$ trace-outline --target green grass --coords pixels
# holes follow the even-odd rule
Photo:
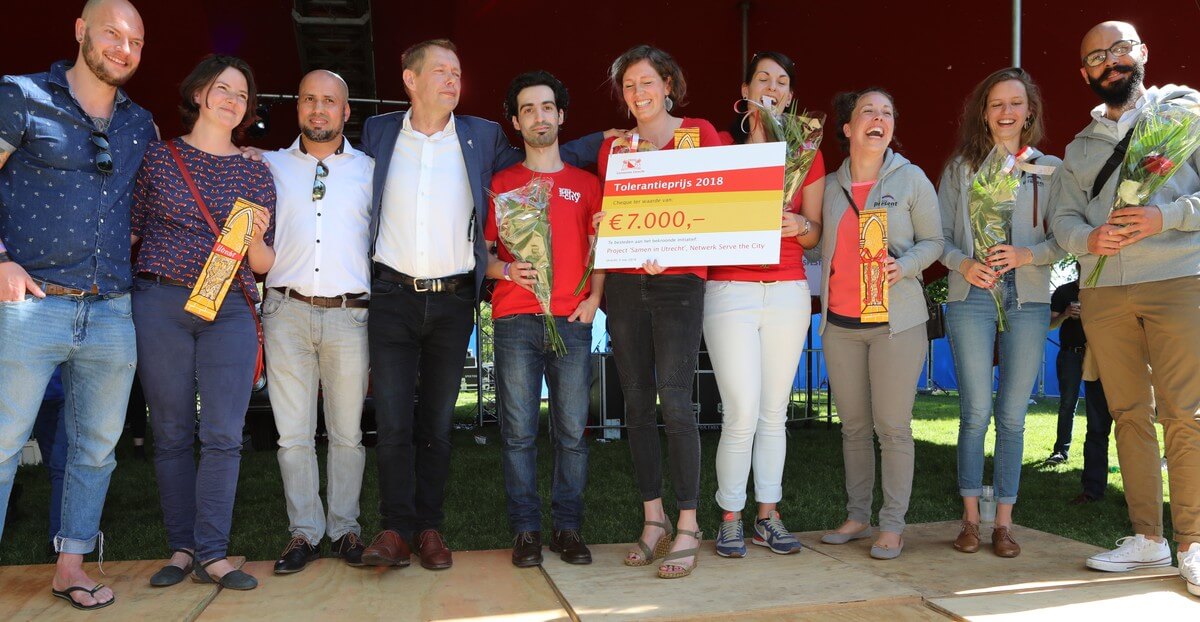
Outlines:
[[[1025,453],[1020,495],[1015,515],[1018,524],[1105,547],[1130,530],[1119,475],[1111,475],[1105,500],[1084,506],[1067,506],[1065,502],[1079,493],[1084,417],[1077,416],[1071,461],[1057,468],[1040,464],[1050,452],[1055,436],[1057,400],[1051,397],[1031,406],[1026,424]],[[510,546],[499,455],[498,430],[494,425],[481,430],[487,444],[476,444],[474,430],[455,430],[451,478],[447,499],[445,532],[453,549],[490,549]],[[844,518],[844,490],[839,426],[820,422],[799,425],[790,430],[781,509],[791,530],[804,531],[836,527]],[[958,405],[956,396],[919,396],[915,407],[916,471],[908,523],[958,519],[961,513],[955,476]],[[107,559],[150,559],[166,557],[168,551],[152,464],[134,459],[123,440],[102,521]],[[278,464],[273,450],[244,453],[229,553],[257,560],[275,558],[287,542],[287,523]],[[639,532],[642,518],[626,442],[600,442],[590,440],[589,484],[586,492],[585,537],[591,542],[632,542]],[[5,532],[0,551],[0,564],[27,564],[44,562],[49,487],[43,466],[20,468],[16,480],[23,488],[16,519]],[[711,535],[717,524],[718,509],[712,496],[715,491],[714,456],[720,434],[706,431],[702,435],[701,526]],[[378,497],[375,452],[369,449],[361,503],[364,532],[368,538],[378,529]],[[539,446],[545,529],[549,529],[549,441],[543,437]],[[458,416],[465,423],[474,416],[474,396],[460,400]],[[674,514],[670,484],[665,485],[668,508]],[[1110,464],[1116,464],[1115,446],[1110,446]],[[990,456],[984,473],[990,481]],[[882,496],[876,491],[876,510]],[[1168,529],[1170,512],[1164,507]]]

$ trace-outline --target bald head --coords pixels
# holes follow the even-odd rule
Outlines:
[[[140,62],[145,36],[144,27],[140,14],[128,0],[89,0],[75,23],[75,36],[80,45],[79,58],[99,81],[112,86],[121,86],[132,77]]]
[[[333,141],[340,141],[345,122],[350,116],[348,85],[338,74],[325,70],[315,70],[305,75],[300,84],[297,104],[298,120],[302,133],[307,140],[318,143],[327,143]]]
[[[1092,27],[1085,35],[1081,43],[1080,54],[1081,59],[1091,52],[1100,49],[1106,49],[1118,41],[1125,40],[1142,41],[1133,25],[1127,22],[1117,21],[1106,21]]]

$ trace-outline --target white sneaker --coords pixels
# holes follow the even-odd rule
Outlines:
[[[1188,591],[1193,595],[1200,596],[1200,543],[1193,542],[1188,549],[1179,555],[1179,566],[1180,574],[1187,584]]]
[[[1124,572],[1141,568],[1163,567],[1171,566],[1171,552],[1167,543],[1148,539],[1143,535],[1138,535],[1124,537],[1118,540],[1116,549],[1096,554],[1086,560],[1085,565],[1090,568],[1110,572]]]

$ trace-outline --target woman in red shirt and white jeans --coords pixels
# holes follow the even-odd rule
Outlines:
[[[786,450],[786,417],[793,381],[803,350],[811,314],[811,297],[803,262],[803,250],[815,247],[820,238],[824,167],[819,151],[800,191],[782,213],[780,262],[774,265],[714,266],[709,269],[704,308],[704,334],[724,407],[722,432],[716,458],[718,489],[715,497],[722,510],[722,523],[715,546],[719,556],[742,558],[746,553],[741,513],[746,501],[746,486],[753,463],[755,496],[758,506],[754,542],[782,555],[800,551],[800,543],[783,524],[775,507],[782,497],[782,479]],[[779,52],[757,53],[747,66],[741,90],[742,98],[759,103],[768,98],[777,110],[783,110],[791,103],[794,62]],[[737,143],[761,143],[767,140],[756,108],[751,107],[734,139]]]
[[[645,566],[666,555],[657,573],[663,578],[686,577],[694,568],[701,536],[695,513],[699,494],[700,441],[691,397],[702,327],[706,267],[663,267],[651,259],[639,269],[608,269],[605,284],[609,330],[626,406],[626,423],[634,467],[644,507],[644,528],[637,545],[624,560],[628,566]],[[614,87],[637,123],[638,136],[661,149],[674,149],[677,129],[696,128],[699,132],[699,147],[721,144],[715,129],[708,121],[672,116],[669,112],[686,98],[686,84],[680,67],[669,54],[646,44],[631,48],[614,61],[609,74]],[[655,401],[661,403],[668,440],[671,475],[680,513],[675,541],[661,501],[662,465]],[[614,138],[602,144],[598,160],[598,170],[603,180]]]

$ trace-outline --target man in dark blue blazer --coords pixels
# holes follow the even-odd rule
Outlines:
[[[474,117],[453,115],[461,90],[461,68],[452,41],[441,39],[415,44],[402,54],[403,79],[412,104],[409,111],[375,116],[364,123],[362,150],[376,159],[371,230],[373,271],[368,330],[378,435],[377,446],[382,530],[363,554],[364,565],[408,566],[413,545],[425,569],[450,568],[452,555],[440,531],[445,484],[449,468],[451,423],[487,260],[482,233],[492,173],[522,161],[522,152],[512,147],[499,124]],[[597,133],[563,146],[563,159],[581,168],[594,165],[603,136]]]

